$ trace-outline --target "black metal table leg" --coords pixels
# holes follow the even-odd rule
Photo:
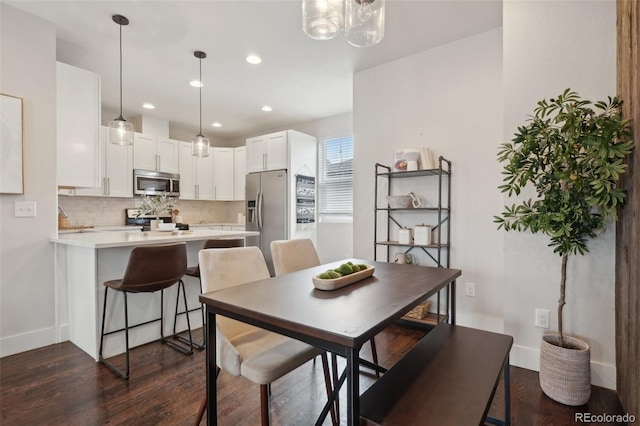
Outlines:
[[[359,350],[356,348],[348,348],[346,356],[347,363],[346,367],[347,371],[347,422],[348,426],[355,426],[359,424],[359,376]]]
[[[206,354],[207,363],[206,367],[207,387],[206,391],[207,399],[207,425],[212,426],[217,426],[217,391],[216,368],[216,317],[215,312],[212,312],[207,309],[208,319],[206,323],[207,331]]]

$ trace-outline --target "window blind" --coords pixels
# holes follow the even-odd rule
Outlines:
[[[343,137],[321,140],[319,144],[319,184],[319,214],[353,214],[353,140],[352,136]]]

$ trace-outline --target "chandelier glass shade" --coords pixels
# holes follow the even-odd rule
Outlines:
[[[345,11],[345,36],[348,42],[357,47],[365,47],[372,46],[380,42],[384,36],[385,22],[385,0],[346,0]]]
[[[119,49],[120,55],[120,66],[119,70],[120,74],[120,115],[108,124],[108,137],[110,143],[123,146],[133,145],[134,133],[134,127],[132,123],[128,122],[123,118],[122,111],[122,26],[129,25],[129,20],[125,17],[121,15],[112,15],[112,21],[119,25],[120,41],[120,45]]]
[[[303,31],[310,37],[317,40],[326,40],[334,38],[342,29],[344,13],[344,0],[303,0]]]

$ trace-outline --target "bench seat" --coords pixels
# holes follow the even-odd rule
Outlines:
[[[511,336],[444,323],[437,326],[424,337],[420,342],[362,395],[360,401],[361,425],[409,426],[414,425],[460,426],[483,425],[487,418],[487,414],[503,369],[505,370],[505,421],[489,420],[493,423],[509,425],[508,355],[514,340]]]

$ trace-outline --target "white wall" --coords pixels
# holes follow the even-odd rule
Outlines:
[[[494,159],[502,133],[502,30],[497,29],[357,73],[354,78],[354,146],[355,192],[354,199],[354,256],[365,258],[373,258],[374,163],[391,165],[394,149],[427,145],[437,156],[441,155],[452,161],[452,234],[451,267],[462,269],[463,274],[458,283],[472,282],[476,283],[476,298],[464,297],[463,285],[458,286],[458,323],[502,332],[503,280],[502,237],[495,229],[492,218],[502,207],[502,197],[496,189],[500,182],[499,167]]]
[[[56,231],[56,79],[56,48],[55,27],[49,23],[0,3],[1,55],[0,92],[23,98],[24,158],[24,195],[0,195],[0,357],[54,343],[56,339],[55,332],[54,251],[49,239]],[[36,201],[37,218],[14,218],[14,205],[15,201]]]
[[[587,99],[600,100],[616,93],[616,5],[614,0],[585,2],[577,1],[547,2],[523,1],[505,1],[503,14],[504,28],[504,99],[505,109],[503,139],[510,141],[518,125],[523,125],[539,99],[554,97],[569,86]],[[545,236],[504,232],[504,309],[505,331],[515,337],[515,345],[511,359],[513,363],[537,370],[539,366],[539,344],[541,334],[557,329],[556,311],[560,277],[560,257],[552,253]],[[564,309],[564,332],[587,340],[591,347],[592,383],[615,389],[614,288],[615,231],[612,225],[605,234],[589,246],[591,253],[583,257],[570,257],[568,266],[567,303]],[[548,331],[532,327],[535,308],[545,308],[551,311],[551,327]]]

